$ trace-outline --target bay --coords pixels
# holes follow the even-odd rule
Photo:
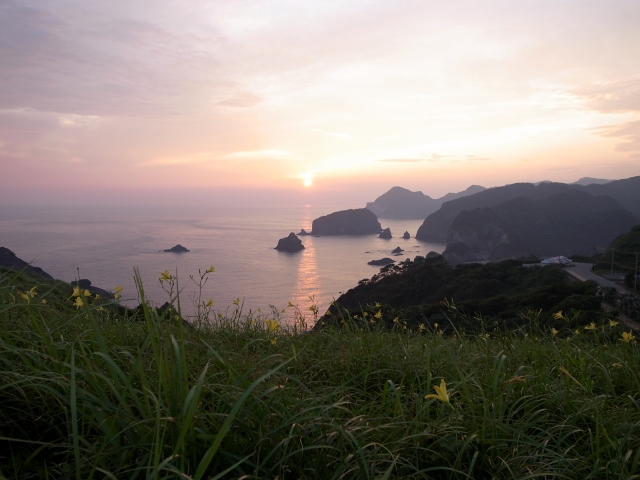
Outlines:
[[[235,309],[234,299],[239,299],[245,311],[268,311],[270,304],[282,310],[290,301],[306,313],[313,302],[323,312],[332,300],[364,278],[369,278],[381,269],[367,264],[369,260],[390,256],[391,250],[400,245],[405,256],[392,257],[398,261],[435,251],[441,254],[444,245],[401,239],[405,230],[414,235],[422,221],[380,219],[383,228],[389,227],[395,238],[388,240],[378,239],[377,235],[349,236],[300,237],[306,249],[293,255],[275,250],[278,239],[303,228],[310,232],[313,219],[338,209],[307,205],[291,207],[128,208],[42,208],[28,207],[0,209],[0,245],[9,248],[22,259],[42,268],[54,277],[67,282],[77,278],[89,278],[95,286],[113,291],[117,285],[123,286],[123,303],[132,306],[139,302],[132,269],[139,268],[147,297],[152,304],[160,305],[169,299],[158,281],[161,272],[167,270],[179,278],[182,309],[188,314],[193,313],[193,300],[199,288],[189,279],[213,265],[216,269],[202,290],[202,299],[213,299],[217,310],[224,312]],[[181,254],[161,252],[179,243],[191,250]]]

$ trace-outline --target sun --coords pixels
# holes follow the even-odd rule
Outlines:
[[[303,181],[304,186],[307,187],[308,187],[312,186],[312,182],[313,183],[311,178],[305,178]]]

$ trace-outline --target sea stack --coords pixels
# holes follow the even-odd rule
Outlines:
[[[403,249],[398,246],[394,249],[393,249],[391,253],[394,254],[398,254],[404,251]]]
[[[296,235],[300,236],[304,236],[309,235],[311,234],[304,229],[300,229],[302,230]]]
[[[312,235],[362,235],[379,233],[382,229],[374,213],[364,208],[339,211],[313,220],[312,227]]]
[[[386,228],[380,233],[379,238],[386,239],[390,239],[392,238],[392,234],[391,233],[390,228]]]
[[[180,253],[186,252],[188,252],[191,251],[181,245],[180,243],[169,249],[162,250],[165,252]]]
[[[276,250],[294,253],[304,249],[305,248],[301,241],[294,232],[290,232],[289,236],[279,239],[277,246],[275,248]]]
[[[406,240],[406,239],[410,239],[410,235],[408,231],[405,231],[402,238]]]

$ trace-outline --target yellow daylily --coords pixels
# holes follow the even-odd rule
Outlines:
[[[239,305],[240,300],[241,299],[237,298],[235,299],[234,299],[232,303],[235,305]]]
[[[595,330],[596,328],[596,326],[594,322],[592,322],[587,326],[583,328],[586,330]]]
[[[162,282],[163,281],[169,281],[173,278],[172,277],[168,270],[164,270],[166,271],[161,272],[159,280]]]
[[[96,301],[101,299],[101,296],[100,295],[96,293],[94,297]]]
[[[434,323],[434,328],[436,328],[436,330],[439,326],[439,324],[438,323]]]
[[[426,328],[424,324],[420,324],[418,328],[421,331],[426,329]]]
[[[75,285],[73,290],[72,297],[78,297],[82,294],[81,293],[79,286]]]
[[[623,367],[622,363],[618,362],[614,363],[611,365],[615,368],[623,368]]]
[[[612,328],[616,326],[619,322],[613,320],[609,320],[609,324]]]
[[[83,294],[85,297],[89,297],[91,296],[91,292],[89,290],[85,289],[83,292]]]
[[[209,267],[205,272],[206,273],[211,273],[215,272],[215,268],[213,265]]]
[[[380,308],[381,306],[382,305],[378,302],[375,302],[374,308]]]
[[[78,308],[82,307],[84,304],[82,298],[79,296],[75,298],[74,306],[75,306]]]
[[[552,328],[551,331],[552,335],[557,335],[558,332],[559,331],[554,328]]]
[[[25,301],[30,302],[31,299],[28,294],[27,294],[20,292],[19,293],[19,294]]]
[[[578,335],[580,333],[579,329],[576,329],[574,332],[574,334]]]
[[[399,322],[399,318],[397,317],[393,318],[393,323],[397,323]]]
[[[311,305],[309,308],[310,311],[316,312],[317,310],[317,306],[315,305]]]
[[[47,303],[46,299],[43,299],[39,302],[42,304],[47,304]]]
[[[628,333],[626,332],[622,332],[620,340],[621,341],[625,343],[629,343],[633,342],[635,338],[631,331],[631,329]]]
[[[290,307],[294,307],[294,304],[290,301],[289,301],[287,306]]]
[[[37,287],[33,286],[29,291],[29,295],[33,298],[35,298],[37,295]]]
[[[265,320],[266,324],[267,322],[268,333],[270,334],[277,329],[280,328],[279,322],[278,321],[274,319],[275,320]]]
[[[205,305],[207,307],[212,307],[215,303],[211,298],[209,299],[208,300]]]
[[[563,319],[565,318],[562,311],[560,311],[553,314],[554,319]]]
[[[382,311],[379,311],[373,316],[377,319],[381,319],[382,317]]]
[[[271,339],[270,342],[272,345],[276,345],[277,341],[277,337],[275,337]]]
[[[440,385],[433,387],[437,394],[429,394],[424,397],[426,400],[431,398],[436,399],[451,406],[449,393],[447,391],[446,383],[444,379],[441,379]]]

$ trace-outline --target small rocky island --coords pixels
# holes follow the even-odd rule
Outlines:
[[[393,238],[391,233],[390,228],[386,228],[380,233],[379,238],[385,239],[389,239]]]
[[[286,252],[293,253],[303,250],[305,248],[301,241],[293,231],[288,236],[283,238],[279,239],[277,246],[274,248],[277,250]]]
[[[410,235],[408,231],[405,231],[402,238],[406,240],[406,239],[410,239]]]
[[[335,212],[315,219],[312,224],[312,235],[363,235],[380,233],[382,229],[375,214],[366,208],[352,209]]]
[[[377,260],[373,260],[368,262],[368,265],[381,266],[389,265],[390,264],[395,263],[395,261],[394,260],[387,257]]]
[[[191,251],[181,245],[180,243],[169,249],[162,250],[165,252],[180,253],[186,252],[188,252]]]
[[[403,249],[398,246],[394,249],[393,249],[391,253],[394,254],[399,254],[404,251]]]
[[[301,231],[296,235],[300,236],[304,236],[312,234],[310,232],[306,232],[306,230],[305,229],[301,229]]]

